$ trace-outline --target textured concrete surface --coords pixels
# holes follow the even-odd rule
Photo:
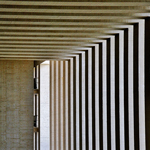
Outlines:
[[[33,114],[32,116],[33,106],[32,102],[33,96],[33,61],[0,61],[0,135],[1,133],[0,140],[0,150],[32,150],[33,146]]]
[[[150,83],[149,62],[150,54],[149,50],[150,32],[149,28],[150,26],[149,14],[150,6],[149,0],[117,0],[101,0],[100,1],[94,0],[57,0],[57,2],[37,0],[35,1],[0,1],[1,8],[0,9],[1,16],[0,27],[0,60],[14,59],[47,60],[51,59],[50,64],[50,135],[50,149],[53,150],[83,150],[87,149],[94,150],[104,149],[139,150],[143,150],[150,149],[150,120],[149,114],[150,101]],[[7,92],[3,92],[6,97],[12,97],[11,93]],[[7,118],[8,113],[4,113],[5,117],[0,118]],[[13,80],[8,76],[8,82]],[[46,109],[41,109],[44,115]],[[85,51],[85,58],[81,55]],[[1,124],[5,129],[5,124]],[[12,115],[11,111],[8,115]],[[9,127],[9,119],[7,123]],[[5,109],[5,106],[0,109]],[[68,61],[68,64],[64,61]],[[46,138],[42,140],[46,141]]]
[[[150,8],[150,0],[94,0],[68,0],[46,1],[39,0],[34,1],[28,0],[29,1],[11,0],[4,0],[0,2],[1,7],[0,9],[0,13],[2,13],[0,24],[1,35],[0,40],[0,59],[23,59],[42,60],[55,59],[53,60],[63,59],[67,59],[71,58],[74,53],[78,54],[81,49],[85,47],[85,45],[91,43],[95,43],[95,39],[102,39],[104,35],[112,34],[112,30],[116,32],[117,28],[123,28],[120,26],[127,24],[135,24],[130,22],[139,17],[145,18],[149,16],[148,12]],[[117,33],[113,33],[114,35]]]

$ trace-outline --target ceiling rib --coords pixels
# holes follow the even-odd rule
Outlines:
[[[150,2],[136,2],[136,0],[131,2],[87,2],[87,0],[84,0],[84,2],[77,2],[74,0],[68,2],[58,1],[47,1],[37,0],[33,1],[15,0],[16,1],[8,0],[2,0],[0,3],[1,8],[0,9],[0,59],[3,60],[9,59],[16,60],[30,60],[63,59],[67,60],[82,52],[80,50],[85,50],[104,39],[106,40],[119,31],[129,27],[126,25],[131,25],[135,23],[140,19],[150,16]]]

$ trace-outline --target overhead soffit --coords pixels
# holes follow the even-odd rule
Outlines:
[[[117,1],[118,2],[112,1],[110,2],[105,0],[105,2],[99,1],[91,1],[85,0],[80,2],[76,0],[72,1],[71,0],[65,1],[64,0],[58,1],[43,1],[39,0],[31,1],[24,1],[16,0],[18,1],[1,0],[0,3],[0,60],[11,59],[23,59],[34,60],[57,59],[64,59],[73,57],[76,54],[80,53],[81,50],[86,49],[88,43],[89,46],[97,40],[103,40],[109,38],[109,35],[115,34],[115,31],[120,30],[122,25],[130,24],[131,20],[144,18],[149,17],[150,7],[150,3],[147,1],[127,1],[129,2]],[[113,29],[114,33],[111,32]]]

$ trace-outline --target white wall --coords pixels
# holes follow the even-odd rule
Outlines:
[[[49,77],[50,79],[49,74],[49,64],[47,62],[40,64],[40,146],[41,150],[49,150],[50,137],[49,136],[49,127],[50,129],[49,124]]]

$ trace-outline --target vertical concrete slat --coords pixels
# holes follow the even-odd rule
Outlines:
[[[70,107],[71,109],[70,101],[71,97],[70,99],[71,95],[70,97],[71,94],[70,89],[70,70],[71,72],[70,67],[70,58],[68,61],[68,149],[70,150],[71,148],[71,144],[70,146],[71,142],[71,114]]]
[[[125,149],[125,138],[124,134],[125,132],[124,117],[124,31],[121,31],[119,35],[119,110],[120,114],[119,115],[120,131],[120,149],[123,150]]]
[[[82,53],[80,53],[79,56],[79,136],[80,140],[79,138],[80,142],[80,146],[79,144],[80,149],[82,149]]]
[[[82,150],[86,150],[86,122],[85,118],[86,120],[85,115],[86,117],[85,111],[86,107],[85,106],[85,53],[84,51],[81,55],[82,59],[81,62],[82,60],[81,64],[82,70],[82,75],[81,79],[82,83],[82,99],[81,97],[82,103]]]
[[[138,62],[139,70],[138,74],[139,72],[139,80],[138,78],[139,82],[139,140],[140,150],[144,150],[146,149],[146,145],[144,144],[146,144],[145,133],[145,73],[144,75],[145,69],[145,21],[144,19],[139,21],[139,26],[138,33],[139,31],[138,39],[139,37],[138,48],[139,48],[138,51],[139,55],[138,60],[139,60]]]
[[[38,126],[40,129],[40,66],[39,64],[38,73],[38,86],[39,90],[38,99]],[[40,139],[40,132],[36,133],[38,134],[38,150],[40,150],[40,142],[41,144]]]
[[[75,71],[76,80],[75,84],[77,85],[75,85],[76,91],[76,149],[80,150],[80,132],[79,134],[80,130],[79,125],[80,125],[79,114],[80,116],[79,109],[79,56],[77,55],[75,59],[76,67],[76,71],[75,69],[76,73]]]
[[[110,39],[111,44],[109,45],[111,45],[110,50],[110,60],[111,58],[110,63],[111,74],[110,78],[111,78],[110,82],[111,82],[110,84],[111,92],[110,96],[111,106],[110,105],[111,109],[111,148],[112,150],[116,150],[116,133],[115,128],[116,130],[115,119],[115,38],[113,35]]]
[[[65,78],[64,76],[65,80],[65,115],[64,113],[65,117],[65,150],[68,150],[69,149],[68,146],[69,145],[68,140],[68,118],[69,120],[68,115],[68,61],[65,61],[65,71],[64,69],[65,73]]]
[[[56,108],[56,150],[59,150],[59,106],[58,95],[59,97],[58,92],[58,61],[56,61],[55,64],[55,94]]]
[[[61,64],[59,60],[58,62],[58,97],[59,105],[58,106],[59,110],[58,113],[59,111],[58,117],[59,115],[58,129],[59,127],[59,132],[58,136],[59,134],[58,140],[59,138],[59,147],[57,148],[61,149],[61,99],[60,101],[61,97],[60,99],[61,95],[61,87],[60,89],[61,85],[60,87],[61,83],[60,80],[61,82],[61,75],[60,72],[61,72],[60,68],[61,70],[60,65],[61,67],[60,63]]]
[[[133,77],[133,26],[130,26],[128,29],[128,101],[129,99],[128,104],[129,113],[128,111],[129,121],[129,150],[134,150],[134,103],[133,88],[133,80],[134,82]]]
[[[51,61],[50,64],[50,82],[51,80],[50,89],[51,89],[50,92],[50,101],[51,105],[50,103],[51,107],[50,111],[51,125],[51,133],[50,142],[51,140],[50,145],[50,149],[53,150],[54,150],[54,144],[55,140],[54,129],[55,124],[54,123],[54,61]]]
[[[65,95],[66,97],[65,92],[65,86],[66,88],[65,81],[65,74],[66,76],[65,71],[65,61],[63,61],[63,130],[64,144],[64,150],[66,147],[66,136],[65,132],[66,134],[65,121],[65,110],[66,112],[65,107],[66,104],[65,99]]]
[[[128,31],[129,26],[126,27],[128,28],[124,30],[124,119],[125,117],[124,121],[125,125],[124,123],[125,127],[125,149],[128,149],[129,150],[129,104],[130,102],[128,98],[129,98],[128,89],[129,85],[128,87],[128,67],[129,63],[128,59],[129,61],[128,54],[129,56],[128,52],[129,48],[128,49],[129,45],[128,47],[129,40],[128,36],[130,35],[128,35],[129,29]]]
[[[98,43],[95,47],[95,149],[98,150],[100,149],[100,138],[99,125],[100,127],[99,120],[99,45]]]
[[[102,83],[103,89],[102,94],[102,98],[103,100],[102,99],[103,111],[102,109],[103,115],[103,149],[107,150],[107,53],[106,49],[107,50],[106,42],[105,40],[102,44],[102,81],[103,79]]]
[[[63,79],[64,81],[63,77],[64,79],[63,74],[63,61],[60,61],[60,86],[59,84],[60,88],[60,96],[59,94],[60,98],[60,150],[64,150],[64,125],[63,127],[64,123],[63,116],[64,118],[63,114],[64,115],[63,113],[64,111],[63,100]]]
[[[49,59],[49,127],[50,125],[49,130],[49,149],[51,149],[51,62]]]
[[[57,133],[56,128],[56,121],[57,123],[56,119],[57,121],[56,110],[56,61],[54,61],[54,80],[53,78],[54,82],[54,88],[53,86],[54,92],[54,101],[53,99],[54,107],[53,109],[55,110],[53,111],[54,117],[54,149],[56,149],[56,139],[57,141],[56,137],[57,139],[56,135],[56,131]]]
[[[74,150],[74,118],[73,120],[74,116],[73,118],[74,114],[73,99],[73,58],[71,58],[70,61],[70,133],[71,131],[70,136],[71,134],[70,139],[71,137],[70,142],[70,150]]]
[[[88,144],[89,150],[92,150],[93,146],[92,138],[93,140],[92,133],[92,50],[88,50],[88,142],[89,142]]]

